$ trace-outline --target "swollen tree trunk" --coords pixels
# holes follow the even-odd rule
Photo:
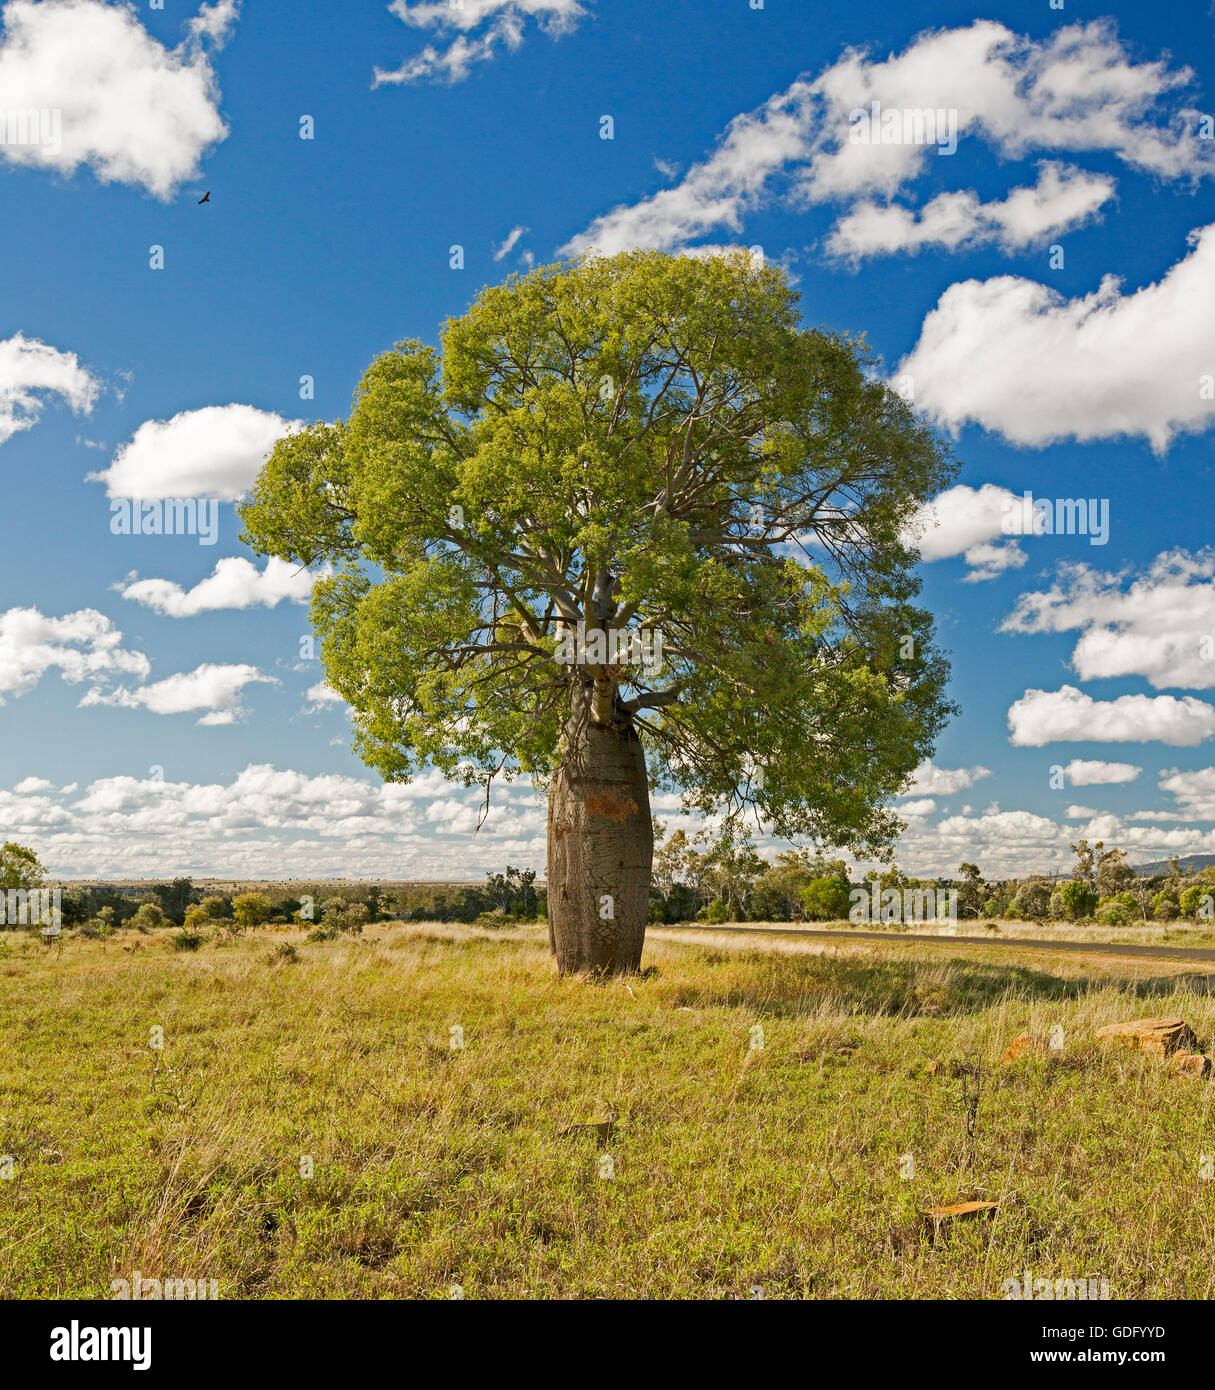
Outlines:
[[[550,941],[561,974],[583,971],[605,974],[624,974],[639,970],[648,911],[653,841],[647,774],[642,746],[629,717],[590,683],[575,685],[559,768],[551,782],[548,801],[547,882]]]

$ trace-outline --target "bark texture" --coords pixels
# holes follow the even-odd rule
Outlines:
[[[547,852],[549,938],[561,973],[625,974],[639,970],[645,932],[653,854],[653,838],[645,757],[640,739],[618,702],[608,711],[591,681],[576,688],[564,739],[562,759],[549,789]]]

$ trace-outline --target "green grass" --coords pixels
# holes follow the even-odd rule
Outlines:
[[[1212,1297],[1215,1183],[1199,1178],[1200,1155],[1215,1152],[1215,1088],[1132,1053],[1102,1051],[1091,1035],[1103,1022],[1180,1012],[1210,1050],[1215,1020],[1208,975],[1166,962],[1047,959],[1006,948],[749,941],[725,935],[690,944],[653,932],[643,977],[603,984],[556,978],[541,928],[498,933],[453,926],[391,926],[358,939],[309,944],[289,932],[175,953],[167,935],[67,942],[60,954],[18,936],[0,958],[0,1154],[13,1156],[15,1177],[0,1183],[0,1297],[109,1297],[110,1280],[131,1275],[218,1279],[221,1298],[446,1297],[457,1283],[468,1297],[747,1297],[758,1284],[766,1297],[998,1298],[1004,1278],[1108,1278],[1114,1297]],[[1063,1056],[997,1064],[1013,1035],[1064,1026]],[[934,1224],[925,1207],[978,1197],[1002,1202],[994,1217]],[[562,1127],[613,1117],[611,1138]],[[914,1156],[915,1179],[899,1178],[902,1155]],[[164,1028],[164,1051],[149,1049],[152,1026]],[[464,1029],[463,1051],[448,1046],[452,1024]],[[300,1156],[313,1157],[314,1177],[300,1177]]]

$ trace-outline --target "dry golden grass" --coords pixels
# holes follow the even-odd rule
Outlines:
[[[1212,1297],[1215,1182],[1202,1178],[1201,1155],[1215,1152],[1215,1086],[1175,1079],[1160,1062],[1099,1048],[1092,1035],[1100,1024],[1147,1014],[1182,1013],[1209,1047],[1215,1028],[1210,975],[1171,963],[1043,956],[1006,948],[840,943],[652,932],[642,977],[602,984],[556,978],[543,930],[397,925],[324,944],[281,931],[178,955],[165,935],[66,942],[61,954],[20,936],[0,957],[0,1154],[14,1157],[14,1178],[0,1182],[0,1296],[104,1296],[120,1276],[217,1279],[222,1297],[448,1297],[455,1284],[469,1297],[747,1297],[760,1285],[766,1297],[998,1297],[1007,1277],[1107,1278],[1115,1297]],[[996,1065],[1013,1035],[1063,1026],[1063,1054]],[[995,1217],[938,1225],[924,1208],[964,1200],[999,1200]],[[164,1050],[149,1048],[153,1026],[164,1028]],[[464,1048],[450,1047],[452,1025],[463,1028]]]

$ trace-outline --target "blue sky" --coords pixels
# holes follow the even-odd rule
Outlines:
[[[385,790],[351,753],[345,709],[324,696],[319,662],[301,659],[307,578],[272,569],[240,545],[231,502],[221,504],[218,540],[110,533],[115,496],[237,496],[270,440],[294,420],[342,415],[371,356],[407,336],[428,340],[487,283],[586,248],[758,246],[796,282],[806,323],[866,333],[888,372],[954,441],[959,485],[924,520],[924,592],[953,658],[952,694],[962,708],[904,802],[910,824],[897,858],[906,869],[945,872],[972,858],[994,875],[1060,866],[1078,834],[1124,845],[1136,860],[1214,848],[1215,565],[1209,532],[1210,411],[1200,380],[1215,369],[1215,230],[1215,125],[1215,17],[1200,3],[1179,7],[971,4],[833,6],[621,0],[466,0],[462,9],[426,3],[128,7],[93,0],[12,0],[0,10],[0,198],[0,444],[7,558],[0,580],[0,819],[59,875],[325,875],[470,877],[508,862],[544,866],[543,810],[525,786],[509,791],[478,835],[473,797],[434,778]],[[1002,533],[1011,495],[1105,500],[1109,538]],[[853,141],[851,110],[876,99],[887,112],[954,112],[957,152]],[[35,140],[14,129],[16,112],[57,112]]]

